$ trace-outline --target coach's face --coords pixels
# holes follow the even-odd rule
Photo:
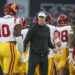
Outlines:
[[[39,16],[38,19],[39,26],[40,24],[41,26],[45,24],[46,19],[47,18],[43,16]]]
[[[45,25],[46,19],[46,14],[44,12],[40,12],[38,15],[38,24],[41,26]]]

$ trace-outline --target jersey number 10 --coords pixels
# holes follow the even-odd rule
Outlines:
[[[7,24],[3,24],[1,29],[0,30],[0,37],[9,37],[10,36],[10,32],[9,27]]]

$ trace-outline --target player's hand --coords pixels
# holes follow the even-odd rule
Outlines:
[[[26,61],[25,57],[24,56],[24,52],[21,56],[21,58],[20,62],[21,62],[25,63]]]
[[[72,59],[72,55],[70,54],[67,59],[68,63],[71,63]]]

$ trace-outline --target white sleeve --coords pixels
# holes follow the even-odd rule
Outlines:
[[[22,29],[21,34],[23,34],[23,42],[25,40],[27,33],[29,29],[25,29],[24,32]]]
[[[22,56],[23,52],[23,41],[21,36],[17,37],[16,38],[17,46]]]
[[[68,26],[68,33],[72,32],[72,30],[71,26]]]
[[[16,24],[21,24],[21,19],[19,18],[17,18],[15,24],[18,25]]]

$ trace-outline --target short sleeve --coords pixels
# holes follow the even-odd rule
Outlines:
[[[21,24],[21,19],[19,18],[17,18],[15,22],[15,24]]]

